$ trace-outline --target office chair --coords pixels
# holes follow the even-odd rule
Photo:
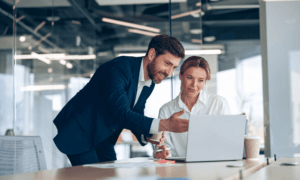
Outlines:
[[[45,158],[41,138],[38,136],[0,136],[0,176],[7,175],[23,173],[43,170],[47,170]]]

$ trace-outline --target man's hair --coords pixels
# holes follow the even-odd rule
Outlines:
[[[211,71],[208,63],[203,57],[196,56],[192,56],[188,58],[183,62],[182,66],[181,64],[180,72],[182,76],[183,74],[188,68],[193,67],[199,67],[203,68],[206,72],[206,80],[210,80]]]
[[[150,42],[148,48],[146,55],[147,56],[150,49],[153,48],[154,48],[156,53],[156,57],[163,54],[167,54],[165,53],[168,52],[177,57],[184,58],[185,54],[185,53],[184,49],[182,45],[176,38],[165,34],[161,34],[153,37]]]

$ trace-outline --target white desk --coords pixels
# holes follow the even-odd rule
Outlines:
[[[300,178],[300,165],[294,166],[282,166],[281,163],[284,162],[299,162],[299,164],[300,164],[300,158],[280,158],[280,159],[254,173],[244,178],[244,180],[299,180]]]
[[[15,180],[19,179],[42,180],[54,179],[61,180],[94,179],[122,178],[134,178],[146,176],[173,177],[188,177],[192,179],[200,179],[215,180],[219,179],[226,180],[236,179],[239,175],[239,171],[242,170],[244,174],[250,174],[257,167],[262,165],[266,162],[265,158],[260,158],[260,161],[248,161],[244,160],[236,161],[210,162],[184,163],[175,163],[181,166],[171,166],[157,167],[153,166],[147,167],[123,168],[112,168],[108,169],[88,167],[78,166],[67,168],[48,170],[14,175],[6,176],[1,176],[0,180]],[[149,158],[131,158],[131,159],[115,161],[109,163],[121,163],[144,162],[149,161]],[[243,167],[239,167],[231,168],[225,166],[228,164],[239,163],[242,162],[247,165]]]

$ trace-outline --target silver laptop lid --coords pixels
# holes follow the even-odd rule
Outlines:
[[[189,125],[188,138],[186,160],[187,162],[192,161],[210,161],[231,160],[242,159],[243,155],[244,139],[245,130],[246,116],[244,115],[191,115],[190,118]]]

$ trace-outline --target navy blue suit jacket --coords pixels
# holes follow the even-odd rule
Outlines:
[[[55,144],[61,152],[69,155],[82,153],[91,150],[97,144],[107,139],[112,143],[115,143],[119,135],[124,128],[131,130],[136,136],[140,143],[144,145],[140,140],[141,134],[151,137],[149,133],[153,118],[144,116],[144,110],[146,101],[152,92],[155,84],[153,82],[149,88],[145,86],[135,106],[133,107],[138,86],[139,74],[142,58],[130,57],[119,57],[100,66],[95,73],[87,85],[80,91],[67,103],[54,120],[54,123],[58,129],[58,133],[54,139]]]

